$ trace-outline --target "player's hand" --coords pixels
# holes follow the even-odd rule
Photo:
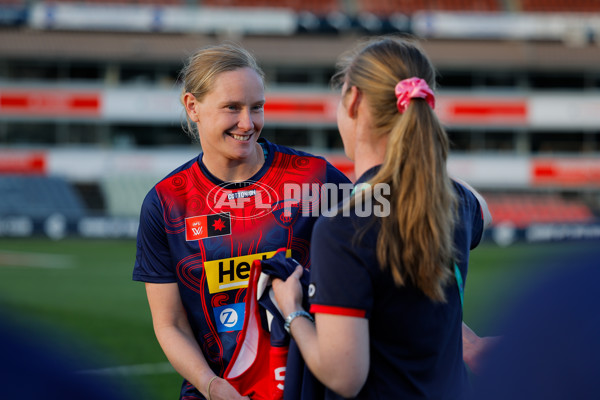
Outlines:
[[[210,400],[250,400],[249,396],[244,396],[240,395],[237,391],[228,381],[224,379],[219,377],[212,382],[210,386]]]
[[[284,281],[280,279],[274,279],[272,285],[276,301],[284,317],[284,318],[293,312],[302,309],[302,287],[300,280],[304,270],[302,266],[298,265],[292,274]]]
[[[481,372],[482,364],[485,364],[485,356],[493,346],[494,347],[501,338],[497,336],[481,337],[475,336],[463,336],[463,360],[465,363],[473,373],[478,374]]]

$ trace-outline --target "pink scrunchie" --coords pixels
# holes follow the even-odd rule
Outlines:
[[[429,87],[425,80],[415,77],[414,77],[400,81],[395,88],[395,92],[397,99],[397,106],[400,113],[404,113],[408,106],[411,99],[414,98],[424,98],[433,110],[435,107],[435,99],[433,91]]]

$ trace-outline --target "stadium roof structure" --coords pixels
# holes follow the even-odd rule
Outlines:
[[[183,62],[195,49],[232,37],[188,34],[44,31],[16,29],[1,29],[0,34],[0,56],[7,58],[32,59],[110,61],[114,60],[129,61],[156,61]],[[596,69],[600,62],[600,51],[590,51],[590,46],[569,46],[557,41],[544,41],[428,39],[421,43],[437,68],[462,68],[467,67],[557,69]],[[353,46],[360,34],[339,35],[249,36],[234,39],[253,52],[263,65],[273,64],[301,66],[306,65],[333,65],[340,54]]]

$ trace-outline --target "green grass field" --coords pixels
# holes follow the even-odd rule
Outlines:
[[[135,242],[131,240],[94,240],[72,239],[57,241],[42,239],[0,239],[0,308],[12,315],[8,323],[26,330],[46,339],[53,347],[81,358],[86,362],[85,368],[102,368],[148,364],[163,366],[166,360],[153,334],[150,315],[142,283],[131,281],[131,274],[135,256]],[[465,296],[465,320],[478,334],[495,335],[494,326],[516,297],[543,273],[547,271],[546,262],[561,254],[569,253],[576,254],[598,244],[589,242],[573,243],[518,245],[503,248],[486,242],[472,252]],[[175,373],[163,369],[150,374],[146,373],[113,374],[116,381],[146,392],[145,398],[158,400],[177,399],[181,378]]]

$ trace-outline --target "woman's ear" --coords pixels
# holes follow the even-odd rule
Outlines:
[[[196,97],[192,93],[186,92],[183,97],[183,101],[184,107],[188,116],[191,121],[195,122],[199,122],[199,117],[197,109],[198,101]]]
[[[348,114],[350,118],[356,118],[358,114],[359,106],[362,100],[362,93],[358,87],[352,86],[349,90],[347,94],[347,102],[348,100],[347,106]]]

